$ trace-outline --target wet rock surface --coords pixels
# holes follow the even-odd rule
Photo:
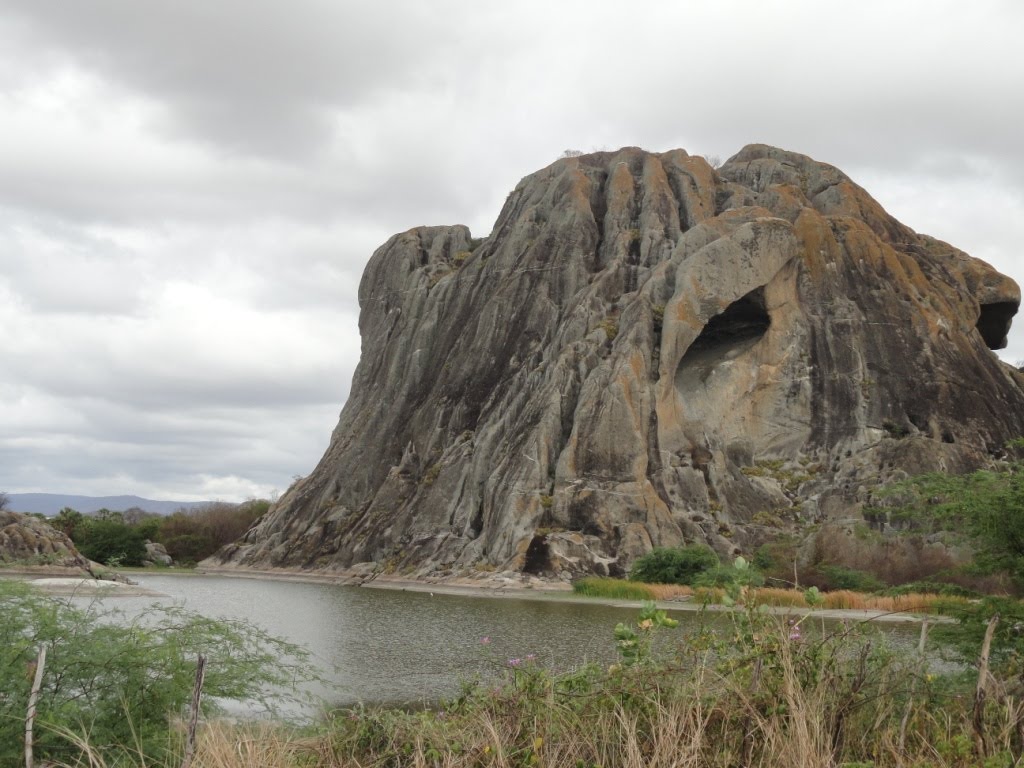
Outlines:
[[[420,227],[394,236],[372,256],[360,285],[362,356],[331,444],[315,471],[295,484],[243,538],[211,560],[231,565],[342,570],[359,563],[412,576],[508,572],[560,577],[582,573],[621,574],[649,548],[705,540],[723,554],[747,553],[779,533],[860,517],[860,507],[880,481],[929,470],[965,471],[984,465],[1008,440],[1024,433],[1024,375],[996,357],[1021,299],[1017,284],[977,259],[899,223],[838,169],[792,152],[752,144],[717,169],[681,150],[654,155],[635,148],[564,159],[526,178],[512,191],[489,238],[475,241],[465,226]]]

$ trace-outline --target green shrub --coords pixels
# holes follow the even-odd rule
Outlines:
[[[73,765],[98,764],[91,761],[79,762],[81,756],[66,736],[70,733],[86,739],[107,765],[116,765],[137,749],[154,761],[173,749],[177,734],[168,718],[184,715],[191,696],[197,654],[208,657],[202,707],[207,713],[216,711],[216,698],[267,702],[265,689],[295,690],[294,685],[316,678],[309,673],[308,654],[295,646],[273,638],[247,622],[211,620],[174,607],[155,607],[131,622],[109,614],[84,609],[38,594],[20,582],[0,580],[0,765],[21,765],[25,710],[39,646],[47,649],[35,725],[35,750],[38,761]]]
[[[758,587],[764,585],[764,577],[756,568],[737,569],[734,565],[718,565],[697,575],[692,584],[698,587],[718,587],[727,588],[733,586],[741,586]]]
[[[656,548],[636,561],[630,574],[630,580],[651,583],[658,583],[692,585],[698,575],[719,565],[719,558],[709,546],[698,544],[694,544],[678,548]]]
[[[881,590],[883,595],[890,596],[896,596],[908,594],[934,594],[946,597],[980,598],[982,593],[956,584],[927,581],[917,581]]]
[[[76,528],[73,540],[81,553],[87,558],[106,565],[141,566],[146,556],[145,538],[142,532],[116,518],[96,519],[86,517]]]
[[[265,500],[256,499],[239,504],[217,502],[188,510],[180,510],[161,520],[157,534],[153,539],[164,545],[170,555],[175,561],[195,563],[212,555],[223,546],[237,540],[269,509],[270,503]]]
[[[617,320],[613,318],[607,318],[598,323],[598,327],[604,330],[609,342],[614,341],[618,334],[619,330],[619,326]]]
[[[826,581],[825,588],[831,590],[848,590],[862,592],[875,592],[883,589],[887,586],[874,575],[864,571],[837,565],[825,565],[817,568]]]

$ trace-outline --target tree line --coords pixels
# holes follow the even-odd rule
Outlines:
[[[141,566],[147,558],[146,541],[162,544],[172,559],[179,565],[192,565],[213,554],[221,547],[237,539],[269,509],[270,501],[263,499],[253,499],[240,504],[216,502],[190,509],[181,509],[168,516],[157,515],[135,507],[124,511],[101,510],[87,515],[67,506],[48,521],[53,527],[67,535],[85,557],[105,565]]]

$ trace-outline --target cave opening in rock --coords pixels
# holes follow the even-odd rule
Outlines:
[[[550,558],[550,554],[545,535],[535,535],[531,541],[526,553],[523,569],[523,573],[538,575],[551,570]]]
[[[680,362],[679,372],[686,370],[702,372],[701,379],[705,378],[712,368],[725,360],[733,358],[752,346],[765,335],[772,321],[765,307],[764,288],[760,287],[739,298],[720,313],[709,320],[700,334],[691,345]]]
[[[976,326],[987,346],[993,350],[1004,349],[1007,345],[1007,337],[1014,315],[1018,312],[1019,303],[1011,302],[997,302],[981,305],[981,311]]]

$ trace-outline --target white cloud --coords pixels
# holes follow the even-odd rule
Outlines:
[[[318,460],[345,397],[359,351],[356,290],[370,252],[395,232],[424,224],[467,223],[477,235],[487,234],[506,195],[521,177],[549,163],[568,147],[587,150],[633,145],[729,156],[751,141],[777,144],[841,167],[908,225],[952,243],[1024,281],[1017,244],[1024,240],[1024,148],[1017,136],[1024,105],[1014,97],[1024,77],[1024,58],[1016,53],[1024,6],[1014,2],[772,0],[754,3],[589,2],[490,4],[396,2],[380,5],[313,0],[146,3],[10,0],[0,12],[0,323],[5,363],[0,375],[0,489],[236,498],[283,488]],[[1024,359],[1024,334],[1016,331],[1005,356]]]

